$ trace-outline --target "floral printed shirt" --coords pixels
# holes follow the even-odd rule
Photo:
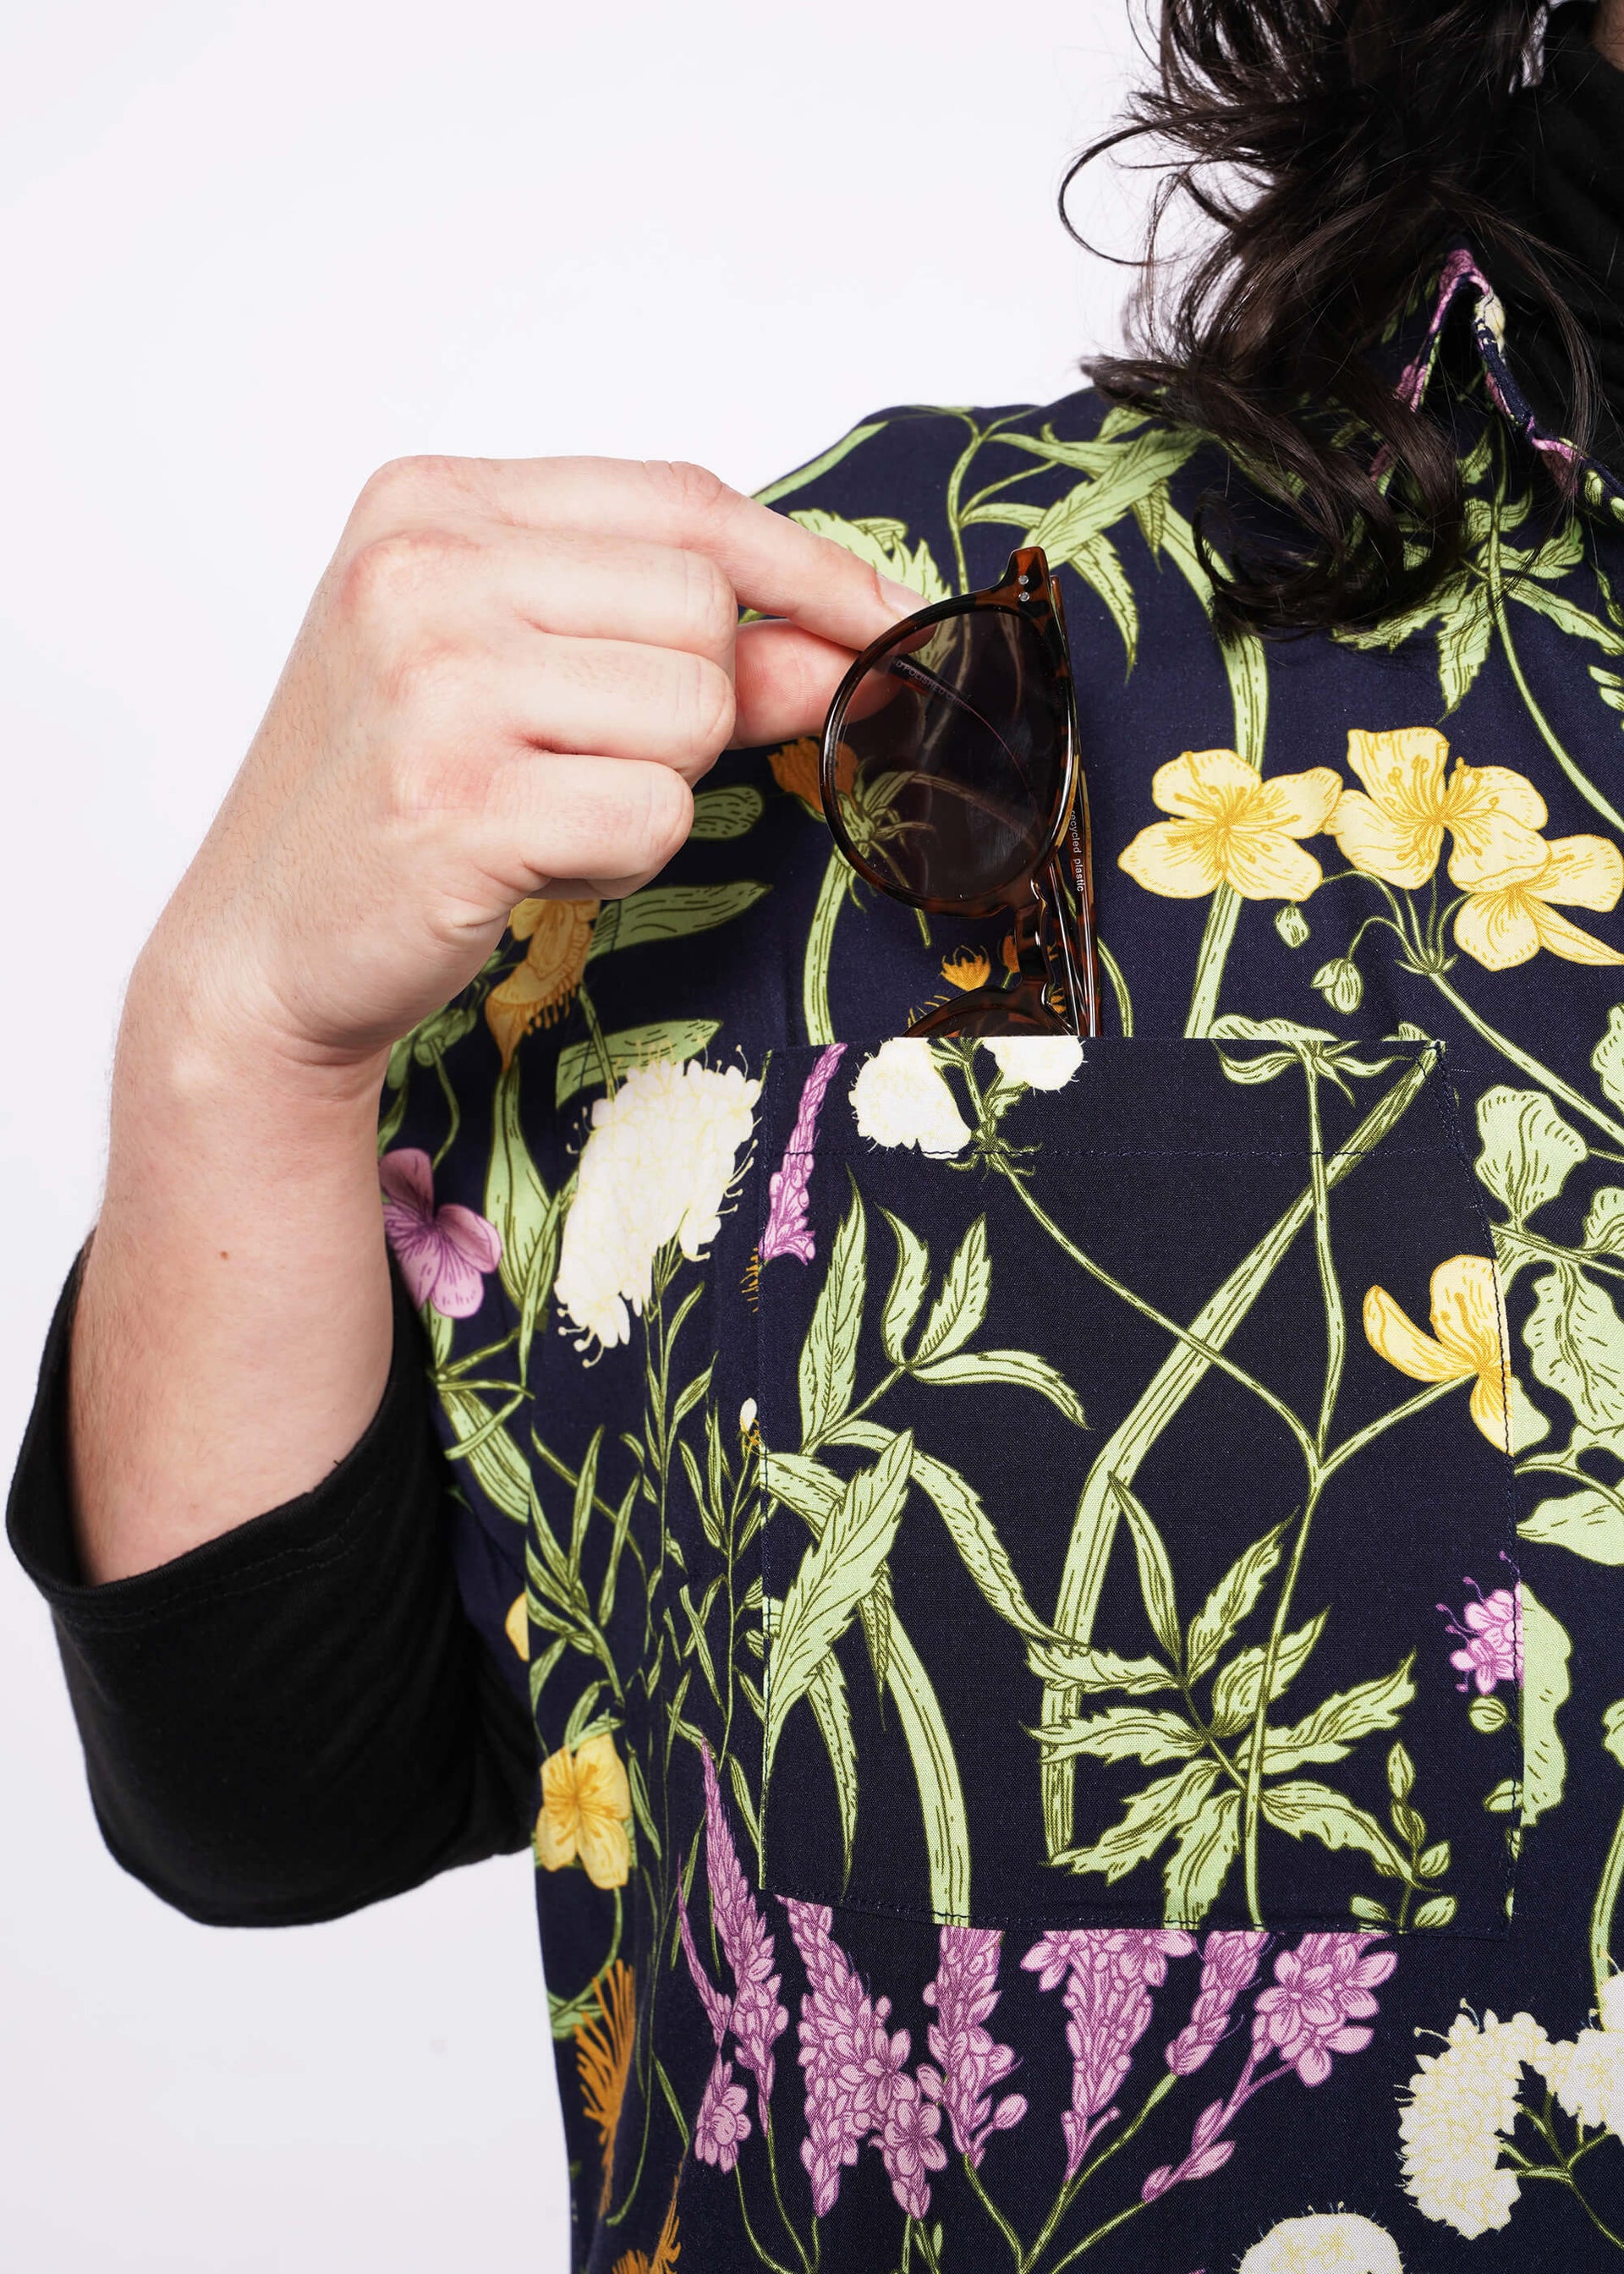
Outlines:
[[[1214,638],[1192,516],[1222,468],[1209,445],[1079,394],[1049,407],[879,414],[766,497],[931,599],[993,582],[1012,543],[1041,544],[1064,581],[1092,805],[1107,1014],[1101,1038],[940,1045],[901,1038],[914,1013],[1000,968],[1001,927],[926,921],[858,887],[822,820],[812,742],[727,756],[697,796],[692,842],[659,880],[620,904],[525,903],[485,974],[395,1053],[381,1142],[389,1233],[430,1336],[440,1430],[460,1490],[466,1606],[536,1721],[536,1887],[574,2181],[576,2263],[607,2274],[1121,2269],[1333,2274],[1613,2265],[1624,2241],[1624,491],[1590,464],[1576,512],[1553,527],[1531,478],[1543,435],[1510,379],[1493,292],[1462,252],[1401,384],[1420,401],[1448,325],[1470,325],[1483,373],[1466,454],[1470,557],[1429,605],[1375,631],[1275,644]]]

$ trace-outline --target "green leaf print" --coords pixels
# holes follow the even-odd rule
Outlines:
[[[881,1320],[882,1342],[886,1356],[894,1366],[903,1364],[906,1337],[915,1320],[929,1284],[929,1258],[926,1244],[889,1211],[883,1211],[898,1245],[897,1264]]]
[[[1476,1109],[1482,1148],[1476,1163],[1477,1176],[1517,1225],[1559,1194],[1568,1174],[1588,1157],[1589,1148],[1545,1093],[1499,1085],[1483,1094]]]
[[[993,1350],[963,1352],[913,1367],[919,1381],[952,1386],[1001,1383],[1029,1389],[1038,1392],[1078,1427],[1086,1427],[1085,1411],[1071,1387],[1052,1365],[1033,1354],[1019,1351]]]
[[[558,1260],[562,1214],[562,1197],[549,1194],[535,1165],[523,1133],[520,1092],[521,1058],[516,1055],[498,1080],[492,1103],[492,1138],[485,1192],[485,1214],[495,1224],[502,1244],[499,1267],[502,1285],[520,1311],[518,1361],[521,1376],[525,1371],[535,1326],[550,1293]]]
[[[691,886],[649,886],[624,899],[606,902],[594,925],[586,956],[588,965],[607,953],[640,945],[694,935],[728,922],[763,899],[771,888],[763,883],[743,881]],[[719,791],[712,795],[730,799],[746,795],[756,800],[758,810],[762,802],[756,792]]]
[[[1613,1186],[1603,1187],[1595,1193],[1587,1214],[1583,1232],[1585,1246],[1613,1255],[1624,1255],[1624,1188]]]
[[[1073,1643],[1040,1643],[1028,1653],[1034,1671],[1043,1680],[1088,1692],[1117,1690],[1138,1696],[1177,1688],[1176,1677],[1162,1661],[1147,1657],[1128,1659],[1110,1651]]]
[[[866,1225],[861,1200],[853,1193],[852,1206],[839,1226],[828,1269],[800,1357],[798,1373],[803,1442],[808,1449],[821,1443],[850,1408],[854,1390],[857,1345],[867,1292]]]
[[[1572,1647],[1568,1632],[1523,1582],[1520,1588],[1523,1671],[1522,1706],[1523,1772],[1521,1791],[1522,1825],[1528,1826],[1561,1801],[1565,1787],[1567,1754],[1557,1729],[1557,1714],[1571,1692],[1568,1665]]]
[[[559,1055],[555,1081],[555,1103],[560,1109],[583,1088],[604,1082],[603,1053],[605,1050],[616,1081],[633,1070],[659,1058],[680,1064],[703,1051],[719,1029],[718,1020],[690,1019],[665,1020],[621,1030],[604,1037],[602,1050],[596,1037],[568,1045]]]
[[[1050,1860],[1079,1872],[1099,1872],[1111,1884],[1152,1858],[1167,1841],[1190,1824],[1210,1793],[1220,1772],[1216,1762],[1195,1760],[1174,1774],[1159,1780],[1130,1799],[1121,1818],[1092,1844],[1064,1851]]]
[[[1415,1695],[1412,1653],[1392,1674],[1328,1697],[1304,1719],[1284,1730],[1268,1730],[1264,1744],[1265,1774],[1283,1773],[1309,1763],[1329,1764],[1344,1758],[1356,1743],[1376,1731],[1395,1728]]]
[[[1620,1495],[1598,1487],[1542,1502],[1518,1525],[1519,1537],[1537,1543],[1560,1547],[1598,1564],[1614,1568],[1624,1565],[1624,1510]]]
[[[1043,1743],[1054,1758],[1089,1756],[1112,1764],[1135,1758],[1151,1766],[1192,1758],[1202,1747],[1199,1734],[1178,1713],[1140,1707],[1115,1706],[1092,1716],[1077,1718],[1044,1729]]]
[[[1406,1863],[1376,1820],[1334,1788],[1314,1780],[1299,1780],[1264,1788],[1262,1805],[1267,1822],[1296,1840],[1310,1836],[1329,1849],[1355,1849],[1368,1854],[1383,1877],[1405,1877]]]
[[[1120,1479],[1113,1477],[1112,1483],[1119,1509],[1130,1525],[1145,1607],[1156,1638],[1171,1660],[1177,1660],[1181,1638],[1171,1565],[1157,1527],[1140,1501]]]
[[[1199,1924],[1214,1901],[1240,1852],[1240,1792],[1232,1788],[1208,1796],[1182,1834],[1164,1869],[1165,1903],[1164,1916],[1168,1924],[1192,1927]]]
[[[990,1292],[990,1271],[984,1218],[978,1218],[971,1226],[951,1261],[917,1347],[913,1364],[917,1367],[955,1352],[982,1324]]]
[[[808,1701],[827,1751],[834,1777],[841,1829],[843,1850],[843,1888],[850,1876],[858,1809],[857,1761],[846,1684],[837,1659],[831,1650],[821,1661],[808,1688]]]
[[[1212,1696],[1212,1726],[1219,1736],[1235,1735],[1250,1723],[1256,1713],[1266,1653],[1262,1646],[1252,1646],[1238,1653],[1215,1677]],[[1323,1611],[1282,1638],[1270,1687],[1270,1703],[1281,1697],[1305,1664],[1323,1630],[1327,1615]]]
[[[1565,1264],[1544,1275],[1537,1284],[1535,1305],[1522,1329],[1537,1379],[1567,1400],[1578,1425],[1598,1442],[1624,1447],[1624,1327],[1609,1293],[1581,1271]]]
[[[815,533],[841,546],[883,576],[905,584],[920,593],[922,605],[935,604],[951,596],[924,539],[909,551],[905,523],[881,516],[851,521],[820,508],[793,509],[789,517]]]
[[[889,422],[883,419],[859,425],[818,457],[754,493],[756,502],[769,506],[821,478],[870,438],[882,432]]]
[[[698,791],[695,795],[690,839],[701,841],[719,841],[735,839],[748,832],[763,813],[765,802],[761,793],[747,784]]]
[[[906,1433],[895,1440],[872,1467],[857,1474],[846,1487],[820,1539],[808,1549],[785,1598],[775,1625],[770,1655],[763,1782],[765,1789],[787,1714],[807,1690],[822,1661],[850,1623],[860,1600],[870,1592],[893,1542],[906,1498],[913,1453],[913,1436]]]
[[[1279,1561],[1282,1539],[1286,1528],[1283,1523],[1272,1528],[1245,1550],[1220,1581],[1190,1625],[1185,1651],[1186,1674],[1192,1684],[1208,1673],[1242,1623],[1254,1608],[1265,1584]]]

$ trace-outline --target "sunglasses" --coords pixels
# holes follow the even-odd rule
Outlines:
[[[838,847],[870,886],[925,913],[971,919],[1012,914],[1014,971],[1009,985],[979,987],[916,1018],[909,1033],[943,1037],[1053,1033],[1090,1037],[1099,1031],[1090,838],[1072,677],[1060,593],[1039,547],[1013,552],[1002,581],[994,587],[920,610],[858,656],[837,691],[824,726],[820,760],[821,802]]]

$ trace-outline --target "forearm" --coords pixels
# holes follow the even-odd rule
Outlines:
[[[133,980],[116,1063],[106,1199],[86,1260],[74,1332],[71,1396],[71,1446],[79,1545],[85,1577],[99,1583],[151,1569],[316,1486],[364,1433],[381,1398],[391,1360],[392,1305],[375,1163],[376,1069],[296,1064],[262,1046],[207,1032],[175,985],[146,963]]]

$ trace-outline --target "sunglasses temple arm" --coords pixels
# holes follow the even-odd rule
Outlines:
[[[1094,934],[1091,879],[1085,838],[1073,814],[1065,842],[1072,875],[1064,875],[1059,855],[1049,862],[1042,886],[1048,920],[1043,928],[1045,951],[1075,1018],[1077,1033],[1086,1039],[1100,1033],[1098,961]],[[1074,911],[1074,925],[1066,919]]]

